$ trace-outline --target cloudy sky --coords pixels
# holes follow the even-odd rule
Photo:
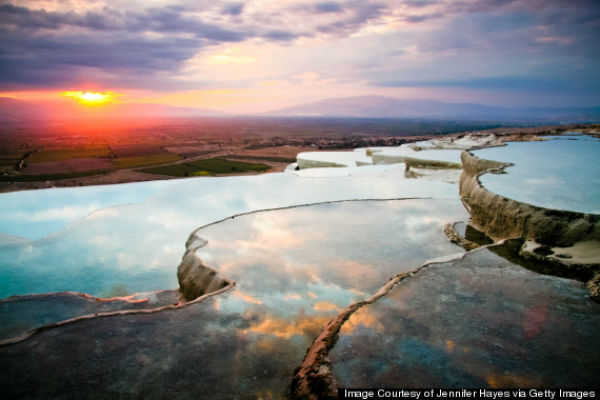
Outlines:
[[[511,106],[600,106],[600,0],[383,0],[311,1],[289,0],[205,1],[159,0],[0,0],[0,95],[27,99],[50,98],[66,91],[111,91],[123,102],[138,101],[207,108],[238,112],[259,112],[326,98],[373,94],[405,98],[421,98]]]

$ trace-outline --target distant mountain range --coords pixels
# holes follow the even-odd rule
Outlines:
[[[451,103],[420,99],[402,99],[378,96],[352,97],[328,99],[273,111],[258,116],[262,117],[286,116],[293,117],[383,118],[390,119],[420,119],[510,122],[552,122],[557,123],[600,122],[600,107],[580,108],[519,108],[497,107],[466,103]],[[70,100],[56,101],[24,101],[0,96],[0,121],[6,122],[59,120],[85,118],[167,118],[190,117],[224,117],[233,115],[213,110],[140,103],[110,103],[99,106],[87,106]]]
[[[90,106],[71,101],[24,101],[6,97],[0,97],[0,121],[9,122],[58,120],[88,118],[92,119],[115,118],[166,118],[189,117],[224,116],[228,115],[218,111],[194,108],[176,107],[156,104],[136,103],[109,103],[97,106]]]
[[[449,103],[432,100],[416,99],[402,99],[379,96],[361,96],[359,97],[337,98],[323,100],[278,110],[264,114],[271,116],[339,117],[348,118],[409,118],[432,119],[461,120],[525,121],[534,120],[569,121],[600,121],[600,107],[590,108],[513,108],[497,107],[466,103]]]

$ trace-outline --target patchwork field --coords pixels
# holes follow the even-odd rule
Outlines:
[[[70,148],[35,151],[30,156],[25,159],[28,164],[57,161],[61,161],[79,158],[90,158],[97,157],[95,158],[103,157],[107,158],[111,156],[111,150],[107,147],[100,147],[96,148],[88,148],[74,149]]]
[[[261,172],[271,169],[268,165],[257,163],[251,163],[239,161],[234,161],[222,158],[211,158],[190,162],[143,169],[139,171],[144,172],[178,177],[193,176],[200,176],[237,173],[254,172]]]
[[[173,162],[180,160],[181,158],[179,155],[171,153],[165,152],[164,153],[152,155],[141,156],[137,156],[118,158],[114,159],[114,166],[119,169],[137,167],[149,165],[159,164]]]
[[[31,176],[33,175],[56,174],[74,173],[77,172],[98,170],[113,169],[113,160],[110,158],[73,158],[71,159],[61,160],[55,161],[37,162],[29,164],[23,170],[23,174]]]

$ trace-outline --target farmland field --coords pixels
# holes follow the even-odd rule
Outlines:
[[[107,169],[105,170],[91,170],[81,171],[66,173],[49,173],[38,175],[0,175],[0,182],[34,182],[53,181],[67,179],[72,179],[92,176],[107,173],[111,171]]]
[[[269,156],[253,155],[228,155],[227,158],[230,159],[246,159],[261,160],[274,162],[289,163],[287,164],[297,162],[295,157],[291,158],[287,157]]]
[[[22,155],[21,153],[5,153],[0,156],[0,170],[12,169],[17,163],[20,159]]]
[[[110,148],[114,154],[116,158],[139,157],[159,155],[167,153],[167,151],[162,146],[155,144],[138,144],[112,145]]]
[[[22,172],[27,175],[33,175],[56,174],[70,173],[84,171],[98,170],[111,169],[113,166],[113,160],[110,158],[95,158],[76,158],[64,160],[32,163],[22,170]]]
[[[127,168],[144,166],[149,165],[165,163],[177,161],[181,159],[181,157],[175,154],[171,153],[164,152],[164,153],[154,155],[129,157],[117,158],[113,160],[115,167],[119,168]]]
[[[259,163],[250,163],[238,161],[233,161],[222,158],[207,159],[184,163],[144,169],[139,171],[144,172],[178,177],[191,176],[196,176],[220,174],[241,173],[253,171],[260,172],[270,169],[267,165]]]
[[[44,150],[34,152],[26,161],[28,164],[35,163],[55,161],[68,160],[76,158],[106,157],[110,157],[111,153],[109,147],[99,147],[95,148],[87,148]]]

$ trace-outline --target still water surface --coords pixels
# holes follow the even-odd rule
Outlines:
[[[479,158],[513,163],[514,165],[505,169],[506,174],[485,174],[480,177],[481,184],[491,191],[515,200],[548,208],[593,213],[600,213],[600,140],[586,135],[571,135],[550,137],[545,142],[511,142],[506,146],[479,150],[472,152]]]
[[[78,291],[103,297],[155,290],[177,288],[176,270],[185,249],[184,244],[191,232],[198,227],[237,214],[256,210],[349,199],[378,199],[411,197],[425,197],[457,199],[456,185],[440,182],[428,182],[424,185],[417,181],[395,176],[323,178],[302,178],[289,174],[266,174],[258,176],[219,178],[201,178],[167,182],[115,185],[106,190],[120,191],[124,196],[114,195],[114,200],[127,203],[98,209],[82,218],[71,216],[67,227],[63,227],[64,221],[55,221],[49,226],[52,233],[39,240],[17,240],[0,236],[0,298],[12,295],[64,291]],[[38,213],[48,213],[57,208],[74,209],[86,208],[93,195],[78,196],[79,189],[88,194],[87,188],[76,188],[71,191],[55,190],[22,192],[0,196],[0,202],[10,203],[13,196],[21,198],[10,207],[0,209],[0,218],[8,232],[23,231],[25,237],[36,237]],[[370,224],[369,214],[366,210],[362,216],[349,215],[341,218],[360,218],[362,224]],[[131,198],[126,195],[131,192],[138,194],[138,202],[128,203]],[[20,213],[21,218],[14,220],[14,213]],[[304,221],[309,227],[313,221]]]

